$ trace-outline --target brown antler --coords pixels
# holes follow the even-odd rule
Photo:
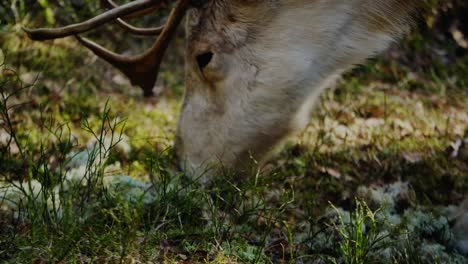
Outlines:
[[[148,10],[156,6],[161,7],[161,0],[139,0],[114,8],[85,22],[55,29],[24,29],[32,40],[44,40],[60,38],[73,35],[86,47],[92,51],[98,56],[119,69],[122,73],[128,77],[132,84],[142,88],[145,96],[150,96],[154,93],[152,90],[156,82],[161,62],[164,54],[168,47],[170,40],[175,33],[178,26],[181,22],[189,5],[189,0],[179,0],[170,15],[165,25],[160,29],[160,34],[158,38],[151,48],[141,55],[131,56],[124,56],[109,51],[92,41],[77,35],[86,32],[106,23],[139,12],[142,14]],[[141,33],[139,28],[135,28],[137,32]],[[156,29],[148,29],[154,33]]]
[[[119,18],[116,21],[120,26],[129,32],[136,35],[143,36],[156,36],[160,34],[164,28],[163,26],[159,27],[151,28],[142,28],[136,27],[130,24]]]
[[[143,9],[125,16],[121,18],[128,20],[127,19],[141,18],[139,17],[141,17],[152,13],[166,6],[166,4],[167,0],[162,0],[164,1],[160,1],[153,6],[149,7],[150,8]],[[110,9],[119,7],[118,3],[117,5],[113,0],[101,0],[101,5],[105,7]]]
[[[154,36],[159,35],[162,31],[164,27],[146,28],[142,28],[136,27],[130,24],[123,19],[119,17],[116,21],[118,25],[127,31],[133,34],[141,36]],[[130,19],[137,18],[141,17],[151,13],[166,5],[164,3],[160,3],[159,6],[153,7],[143,10],[136,12],[125,17],[125,19]],[[106,8],[118,8],[119,6],[111,0],[101,0],[101,5]]]

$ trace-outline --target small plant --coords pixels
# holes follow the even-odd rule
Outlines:
[[[379,261],[375,258],[375,253],[388,246],[384,240],[389,237],[387,234],[381,232],[381,224],[376,218],[377,211],[372,211],[365,202],[355,199],[356,207],[354,211],[350,213],[349,218],[344,216],[336,207],[332,205],[336,212],[338,217],[339,223],[335,228],[340,238],[339,247],[342,258],[344,264],[360,264],[375,263]]]
[[[42,118],[43,134],[39,140],[40,146],[34,146],[31,136],[24,131],[17,131],[17,117],[21,108],[28,106],[29,102],[20,102],[22,93],[35,86],[23,84],[14,70],[3,68],[1,74],[4,78],[0,82],[0,133],[4,136],[0,145],[0,205],[11,209],[16,225],[28,226],[29,232],[24,236],[17,236],[14,242],[20,244],[33,245],[31,249],[12,252],[0,252],[4,255],[14,254],[22,258],[45,243],[58,244],[61,246],[52,247],[50,252],[44,252],[36,256],[48,259],[62,260],[70,254],[70,248],[76,243],[80,233],[89,225],[87,221],[99,214],[95,211],[96,205],[109,203],[109,193],[104,185],[103,178],[106,161],[112,151],[120,141],[124,125],[122,120],[112,115],[109,105],[105,104],[100,120],[99,128],[93,128],[88,122],[84,122],[83,128],[94,137],[94,143],[87,147],[87,150],[72,154],[72,150],[78,147],[68,124],[57,124],[51,116]],[[133,223],[129,214],[134,210],[122,204],[122,218],[118,222]],[[79,165],[73,164],[78,162],[80,154],[84,158]],[[121,232],[132,233],[124,228],[118,228]],[[122,243],[122,254],[127,253],[124,249],[125,243]],[[22,241],[26,237],[32,243]]]

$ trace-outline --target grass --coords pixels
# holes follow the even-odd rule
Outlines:
[[[379,249],[388,247],[388,245],[381,245],[389,235],[380,233],[378,226],[379,222],[375,219],[378,212],[373,212],[364,202],[356,201],[356,207],[354,212],[349,216],[348,223],[345,223],[343,216],[335,206],[334,209],[338,212],[339,226],[334,226],[338,231],[341,241],[338,245],[343,256],[343,262],[347,264],[354,264],[363,263],[378,262],[377,258],[373,257],[372,254],[379,251]]]
[[[466,146],[455,150],[451,143],[467,137],[467,57],[463,56],[444,66],[432,55],[433,41],[417,34],[394,47],[390,52],[346,75],[334,88],[325,92],[308,128],[300,135],[290,140],[282,151],[275,155],[265,169],[239,183],[236,171],[226,171],[205,188],[179,171],[171,150],[183,84],[178,56],[167,59],[159,86],[167,89],[156,99],[143,99],[137,90],[120,80],[117,73],[69,40],[56,41],[52,47],[49,43],[32,43],[25,38],[15,23],[0,28],[0,41],[6,62],[0,69],[0,260],[9,263],[52,262],[75,263],[103,262],[118,263],[430,263],[463,263],[467,260],[457,252],[447,213],[466,196],[468,189]],[[443,48],[451,52],[454,44],[448,41]],[[422,65],[411,63],[422,59],[430,61]]]

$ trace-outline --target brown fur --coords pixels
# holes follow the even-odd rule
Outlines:
[[[421,0],[367,0],[363,2],[362,7],[359,11],[362,15],[363,22],[367,24],[369,28],[375,31],[398,32],[402,29],[408,29],[408,26],[411,25],[414,18],[414,13],[425,3]]]
[[[307,123],[310,112],[321,91],[342,72],[383,50],[397,37],[409,29],[411,15],[424,0],[210,0],[203,8],[191,10],[187,21],[186,84],[186,93],[178,128],[176,147],[183,167],[199,171],[212,164],[221,164],[228,167],[238,167],[252,159],[264,161],[273,148],[289,135],[303,128]],[[197,66],[196,56],[208,50],[215,56],[203,70]]]

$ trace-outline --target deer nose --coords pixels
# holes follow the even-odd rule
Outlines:
[[[196,56],[196,59],[199,69],[202,71],[207,67],[212,60],[214,56],[214,53],[210,51],[206,51],[208,52],[204,52]]]

